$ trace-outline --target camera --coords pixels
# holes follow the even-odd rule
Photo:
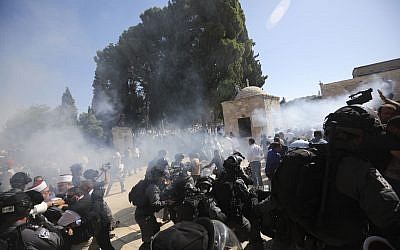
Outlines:
[[[362,91],[360,91],[356,93],[349,96],[350,100],[346,101],[346,104],[349,105],[360,104],[360,105],[365,103],[373,99],[371,94],[373,90],[371,89],[373,88],[369,88],[369,89]]]

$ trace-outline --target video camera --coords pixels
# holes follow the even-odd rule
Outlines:
[[[374,89],[370,88],[369,89],[362,91],[360,91],[356,93],[349,96],[350,100],[346,101],[346,104],[349,105],[360,104],[360,105],[365,103],[373,99],[371,94],[373,90]]]

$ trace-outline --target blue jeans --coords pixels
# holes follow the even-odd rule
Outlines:
[[[259,161],[252,161],[251,163],[250,161],[251,172],[252,170],[252,175],[253,185],[256,186],[263,186],[263,183],[261,173],[261,162]]]

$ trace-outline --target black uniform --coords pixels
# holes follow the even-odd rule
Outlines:
[[[251,197],[246,185],[243,180],[236,175],[228,172],[224,172],[219,180],[216,180],[213,186],[213,195],[222,211],[227,217],[226,219],[226,223],[229,227],[233,229],[239,240],[242,241],[248,240],[250,236],[250,232],[251,228],[250,223],[244,215],[244,211],[245,205],[251,203]]]
[[[176,181],[172,184],[172,188],[169,191],[169,195],[165,195],[169,199],[173,199],[175,203],[171,206],[169,206],[171,217],[174,223],[182,221],[191,221],[195,220],[200,217],[207,217],[211,219],[216,219],[221,221],[225,221],[226,217],[225,215],[217,205],[215,200],[213,196],[208,192],[201,190],[194,186],[194,181],[192,177],[189,176]]]
[[[56,249],[60,249],[62,245],[63,241],[61,235],[57,232],[52,232],[45,228],[37,226],[24,224],[15,224],[11,227],[9,227],[7,231],[1,234],[2,240],[9,240],[8,247],[10,249],[22,249],[42,250],[50,249],[48,250]],[[6,249],[5,247],[0,249]]]
[[[164,153],[159,152],[159,155],[155,158],[149,162],[147,167],[145,176],[148,178],[151,177],[151,172],[153,168],[158,168],[158,169],[163,171],[164,172],[163,175],[165,178],[170,178],[169,169],[169,164],[165,156],[166,155],[165,151]]]
[[[58,249],[62,247],[63,243],[62,237],[60,231],[54,227],[46,228],[42,226],[35,225],[26,222],[29,212],[33,206],[32,200],[26,193],[22,192],[13,193],[13,192],[0,193],[0,249],[45,249]]]
[[[103,192],[100,190],[97,192],[93,192],[91,196],[91,200],[93,204],[93,210],[97,215],[99,219],[100,227],[98,230],[95,230],[95,235],[94,235],[97,243],[101,248],[102,249],[113,249],[115,248],[111,245],[110,234],[109,234],[111,222],[108,212],[108,210],[106,206],[103,198],[101,194]]]
[[[172,176],[172,183],[163,190],[160,195],[161,200],[167,200],[169,199],[174,201],[174,204],[166,206],[170,215],[170,219],[175,223],[182,220],[182,212],[181,207],[184,200],[186,196],[188,190],[194,189],[194,181],[192,177],[188,175],[182,172]]]
[[[206,193],[202,194],[197,206],[197,213],[196,219],[202,217],[206,217],[211,219],[218,220],[224,222],[226,222],[226,216],[222,211],[217,205],[215,198],[209,193]]]
[[[292,214],[286,213],[287,223],[294,225],[294,221],[298,222],[297,227],[290,226],[293,235],[303,235],[295,240],[293,236],[287,238],[287,242],[317,246],[323,246],[327,249],[361,249],[363,242],[368,234],[376,235],[376,232],[370,231],[372,226],[376,229],[394,245],[395,249],[400,249],[400,200],[392,188],[382,176],[373,164],[363,157],[366,151],[362,144],[367,135],[375,135],[380,132],[379,121],[373,112],[359,105],[351,105],[339,109],[326,117],[324,126],[325,134],[329,138],[328,151],[328,156],[322,188],[323,192],[321,202],[322,206],[318,207],[318,218],[312,225],[299,224],[305,220],[300,220]],[[271,191],[277,195],[280,190],[274,190],[274,184]],[[283,241],[283,237],[276,237]],[[305,242],[299,241],[305,239]]]
[[[135,211],[135,219],[139,226],[141,231],[143,244],[141,245],[140,249],[149,249],[150,245],[151,237],[160,231],[160,225],[157,221],[153,213],[157,212],[166,205],[166,201],[160,201],[160,190],[155,181],[151,180],[150,181],[144,193],[146,201],[144,205],[138,205]]]

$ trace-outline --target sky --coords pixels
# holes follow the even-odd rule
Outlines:
[[[97,51],[102,49],[110,43],[116,43],[122,32],[140,21],[139,15],[152,6],[163,7],[169,2],[165,0],[76,0],[64,1],[42,0],[1,0],[0,8],[0,124],[16,110],[36,104],[45,104],[51,107],[59,106],[64,88],[69,87],[80,112],[85,112],[92,101],[92,83],[96,66],[93,59]],[[333,1],[323,0],[240,0],[246,19],[246,25],[250,37],[256,43],[254,50],[258,53],[263,72],[269,76],[263,89],[269,94],[290,99],[319,93],[319,81],[326,83],[352,78],[351,74],[354,67],[388,60],[400,57],[400,0],[337,0]]]

